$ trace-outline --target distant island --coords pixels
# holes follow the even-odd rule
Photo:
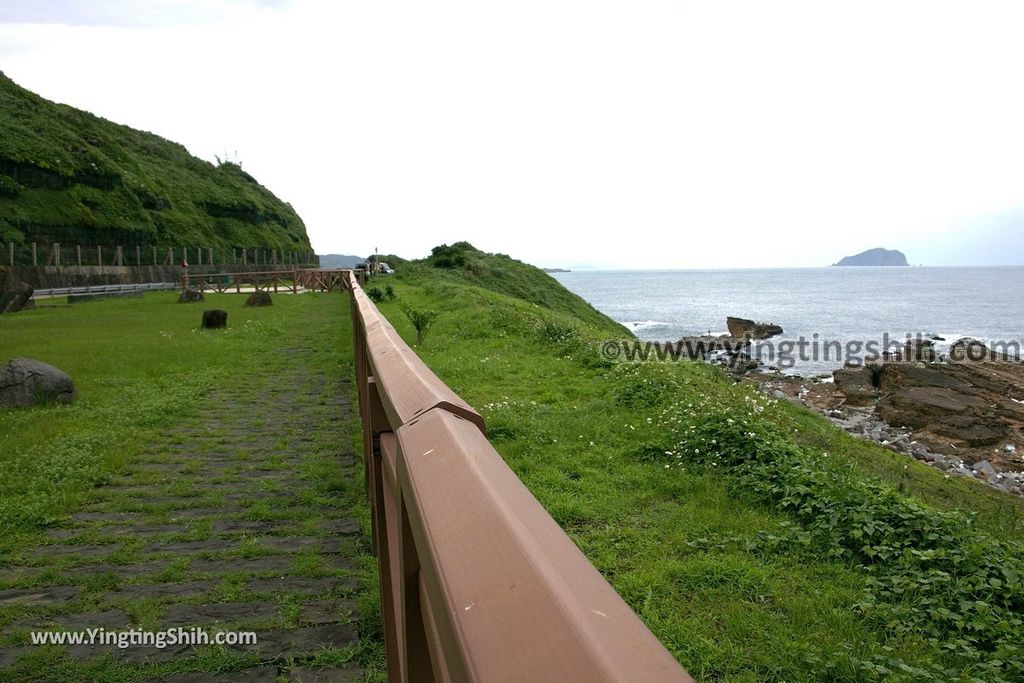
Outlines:
[[[902,252],[896,250],[889,250],[882,248],[874,248],[852,256],[845,257],[832,266],[909,266],[906,257]]]
[[[571,270],[559,268],[542,268],[541,270],[546,273],[562,273],[571,272]]]

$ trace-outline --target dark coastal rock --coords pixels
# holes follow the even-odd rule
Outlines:
[[[998,361],[1020,361],[1019,357],[1015,354],[1002,353],[992,349],[983,342],[973,338],[966,337],[958,340],[951,345],[949,352],[949,360],[953,362],[975,362]]]
[[[935,422],[962,415],[977,417],[983,416],[989,407],[984,400],[943,387],[920,386],[900,388],[883,396],[878,407],[879,415],[890,424],[903,427],[922,428]]]
[[[33,307],[31,299],[34,291],[33,287],[17,278],[13,271],[0,266],[0,314],[16,312],[29,309]]]
[[[11,407],[18,407],[36,405],[40,403],[70,403],[75,399],[76,393],[74,383],[67,374],[51,365],[29,358],[14,358],[0,369],[0,405]]]
[[[847,367],[834,373],[834,384],[841,396],[840,405],[865,408],[889,425],[912,430],[914,439],[922,450],[970,460],[989,457],[999,466],[1019,470],[1022,464],[1013,442],[1020,443],[1024,429],[1024,364],[1017,362],[939,362],[919,359],[933,358],[934,349],[927,343],[913,343],[901,353],[914,361],[873,363],[863,367]],[[977,351],[972,357],[978,358],[985,347],[975,340],[965,340],[959,347],[963,355],[973,344]]]
[[[865,406],[874,405],[879,395],[877,383],[879,373],[875,366],[848,366],[833,373],[835,385],[845,394],[845,404],[853,406]]]
[[[750,345],[750,340],[722,335],[724,336],[692,336],[684,337],[675,342],[655,342],[655,345],[667,350],[671,350],[680,357],[698,360],[711,360],[713,355],[722,354],[734,355],[745,351]]]
[[[940,359],[935,349],[933,340],[917,339],[912,339],[907,341],[904,348],[903,355],[904,360],[919,362],[935,362]]]
[[[923,366],[907,363],[893,363],[877,366],[877,385],[882,392],[890,393],[905,387],[927,387],[944,388],[960,393],[967,394],[971,393],[970,380],[958,377],[946,366],[938,364],[927,364]]]
[[[783,333],[783,328],[777,325],[769,323],[760,323],[747,319],[731,317],[727,317],[726,323],[730,335],[735,338],[766,339]]]
[[[720,361],[722,367],[733,376],[738,377],[758,369],[761,365],[760,361],[752,357],[746,353],[738,353]]]
[[[256,290],[245,300],[245,306],[250,307],[255,307],[268,306],[272,305],[272,300],[270,294],[265,290]]]
[[[178,299],[177,303],[189,303],[200,302],[204,300],[204,297],[203,293],[197,290],[189,288],[182,291]]]
[[[227,311],[219,309],[205,310],[202,319],[202,327],[208,329],[227,328]]]

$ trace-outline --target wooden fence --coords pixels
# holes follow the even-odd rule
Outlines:
[[[282,289],[296,293],[300,291],[340,291],[348,288],[350,270],[307,269],[245,272],[203,273],[183,273],[181,279],[182,289],[191,288],[203,292],[207,291],[221,293],[233,291],[240,293],[243,287],[258,290],[266,289],[277,293]],[[356,271],[355,276],[359,280],[363,275],[363,271]]]
[[[531,683],[577,681],[690,681],[686,673],[553,520],[487,441],[482,417],[429,370],[366,296],[353,273],[348,273],[366,480],[372,515],[374,543],[381,576],[382,610],[390,681],[527,681]]]
[[[197,266],[208,265],[233,266],[318,266],[318,260],[314,252],[303,250],[282,250],[274,248],[229,248],[154,246],[63,245],[58,243],[41,243],[33,242],[22,244],[8,242],[6,246],[6,260],[9,266],[57,266],[61,267],[102,266],[173,266],[185,261]]]

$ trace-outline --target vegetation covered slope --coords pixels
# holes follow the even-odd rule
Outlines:
[[[761,395],[752,386],[737,385],[711,366],[687,362],[612,362],[601,354],[603,340],[626,335],[607,320],[574,315],[575,305],[540,306],[519,296],[522,282],[481,277],[468,266],[504,268],[505,259],[475,252],[461,265],[448,267],[444,248],[425,262],[403,266],[396,276],[371,280],[367,287],[392,290],[378,305],[409,343],[416,337],[405,311],[431,309],[439,313],[418,352],[437,374],[484,415],[492,443],[534,494],[666,646],[698,680],[735,681],[1024,681],[1024,584],[1024,519],[1020,500],[941,473],[838,430],[805,409]],[[567,297],[555,282],[530,298],[554,301]],[[519,276],[539,287],[543,281],[520,264]]]
[[[158,136],[119,125],[74,108],[48,101],[22,88],[0,73],[0,241],[32,241],[68,244],[198,246],[215,248],[248,247],[309,250],[309,243],[304,224],[295,212],[234,163],[211,164],[190,155],[184,147]]]
[[[398,269],[403,280],[408,282],[429,280],[434,283],[445,282],[462,285],[471,285],[506,295],[573,318],[610,334],[629,335],[623,326],[609,318],[578,296],[566,289],[550,275],[535,267],[501,254],[491,254],[480,251],[467,242],[458,242],[451,245],[441,245],[433,249],[431,256],[423,260],[408,262],[394,255],[380,256],[381,260]]]

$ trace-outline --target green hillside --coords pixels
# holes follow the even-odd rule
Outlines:
[[[396,268],[401,279],[408,282],[430,281],[435,286],[445,283],[456,285],[472,285],[533,304],[541,308],[569,316],[613,336],[632,336],[624,327],[597,310],[584,300],[564,287],[552,276],[533,266],[511,258],[503,254],[491,254],[480,251],[467,242],[462,241],[449,245],[441,245],[433,249],[431,256],[422,260],[408,262],[394,255],[381,255],[381,260]]]
[[[309,250],[309,243],[304,224],[294,210],[233,163],[212,164],[192,156],[183,146],[152,134],[116,124],[74,108],[49,101],[21,88],[0,72],[0,241],[111,245],[198,246],[216,248],[246,247]]]

